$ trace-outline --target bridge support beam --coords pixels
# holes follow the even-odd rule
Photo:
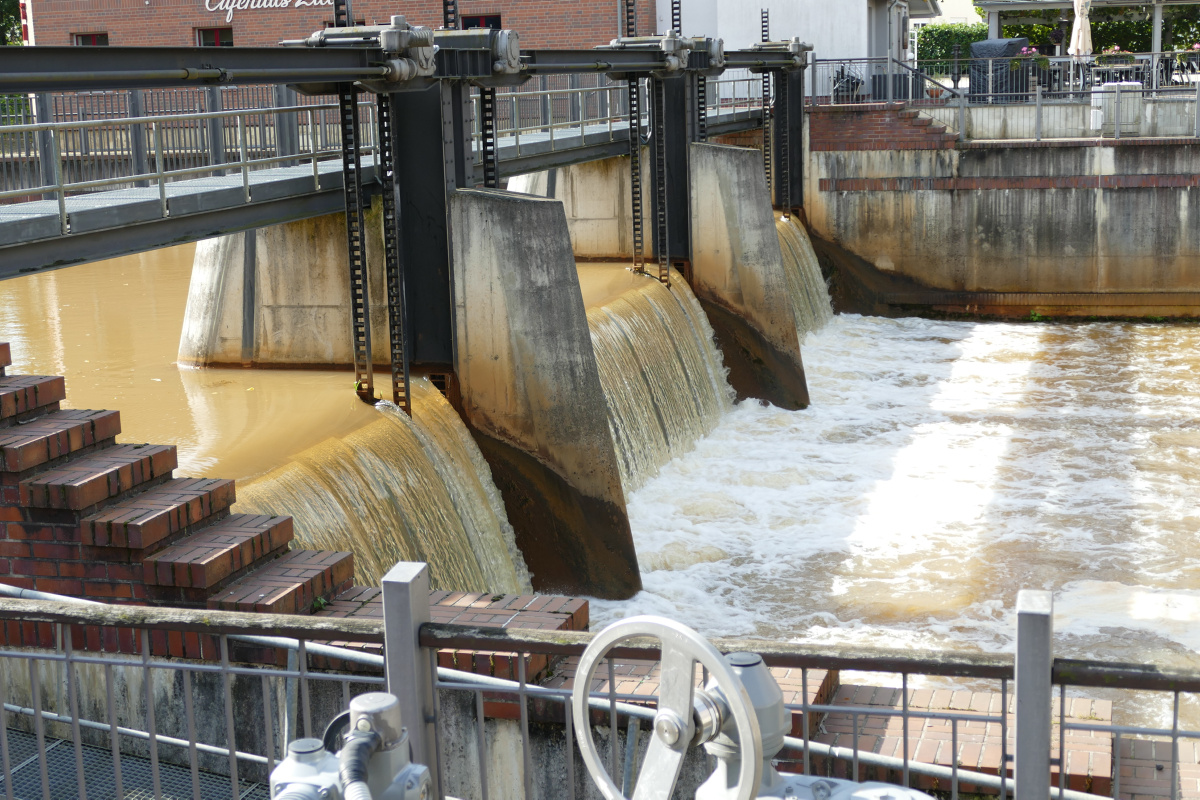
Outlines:
[[[563,208],[559,202],[493,190],[458,190],[450,198],[457,340],[456,369],[462,395],[462,413],[491,468],[537,591],[627,599],[642,588],[628,520],[614,442],[608,426],[607,408],[593,349]]]

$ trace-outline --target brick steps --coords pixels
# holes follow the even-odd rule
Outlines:
[[[208,608],[235,611],[275,613],[310,613],[318,596],[327,602],[351,587],[353,576],[353,555],[346,552],[314,551],[293,551],[238,579],[208,600]]]
[[[814,108],[810,116],[810,149],[816,151],[954,149],[958,134],[947,132],[945,125],[937,124],[931,117],[922,117],[917,110],[882,104]]]
[[[65,380],[60,376],[27,376],[15,375],[0,377],[0,425],[5,427],[38,414],[58,410],[58,404],[65,399]]]
[[[55,593],[118,602],[174,604],[275,613],[311,613],[319,598],[327,602],[352,586],[354,563],[350,552],[288,550],[294,537],[292,517],[229,513],[236,496],[234,481],[208,478],[174,478],[178,455],[175,446],[115,443],[122,424],[117,411],[59,410],[66,395],[62,377],[5,375],[3,370],[11,364],[11,347],[0,342],[0,579],[11,584]],[[0,645],[45,646],[54,639],[47,625],[31,624],[0,627]],[[86,631],[87,648],[129,651],[137,646],[131,639],[92,629]],[[210,657],[214,654],[175,647],[165,640],[152,646],[154,653]]]
[[[111,505],[81,521],[81,542],[86,545],[150,550],[173,535],[191,530],[221,517],[235,500],[235,486],[232,480],[197,478],[177,478]]]
[[[117,497],[151,481],[170,476],[177,463],[177,455],[175,446],[141,444],[122,444],[94,452],[20,482],[20,505],[31,508],[82,511],[103,502]]]
[[[120,414],[115,411],[61,410],[0,430],[0,470],[13,473],[22,473],[93,446],[111,444],[120,430]]]
[[[143,578],[146,584],[161,587],[170,587],[209,590],[234,574],[246,569],[259,560],[285,552],[294,535],[292,519],[287,517],[241,514],[234,514],[187,537],[181,541],[143,559]]]

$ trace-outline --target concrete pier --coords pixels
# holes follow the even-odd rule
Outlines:
[[[626,599],[641,588],[617,461],[562,203],[496,190],[463,190],[452,194],[450,213],[455,286],[456,366],[462,393],[462,412],[491,468],[537,590]]]
[[[198,242],[179,351],[179,363],[201,366],[238,365],[257,366],[344,367],[353,363],[347,252],[344,214],[337,213]],[[365,224],[374,363],[389,363],[386,296],[384,282],[381,224],[378,203],[366,213]],[[247,252],[247,242],[253,242],[253,251]]]
[[[692,287],[713,326],[733,386],[740,398],[756,397],[788,409],[806,408],[809,401],[801,356],[796,311],[783,260],[759,152],[751,149],[707,144],[691,144],[689,154],[692,219]]]

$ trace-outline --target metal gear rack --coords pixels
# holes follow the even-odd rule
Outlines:
[[[655,229],[654,252],[658,265],[658,279],[662,284],[670,285],[670,244],[668,236],[668,200],[666,138],[666,95],[665,84],[663,80],[651,77],[650,82],[652,93],[651,115],[652,147],[654,161],[655,193]]]
[[[771,127],[771,73],[764,71],[762,75],[762,121],[764,169],[769,195],[773,187],[772,150],[770,133]],[[765,43],[770,42],[769,9],[761,9],[761,41]]]
[[[406,327],[407,313],[404,283],[404,262],[400,242],[399,198],[394,154],[391,145],[393,138],[392,104],[390,96],[382,95],[378,98],[377,109],[379,153],[378,172],[382,186],[382,203],[384,253],[389,319],[392,402],[411,416],[409,359],[406,344]]]
[[[633,270],[645,273],[645,252],[643,202],[641,121],[642,115],[640,80],[637,76],[631,76],[627,82],[629,120],[628,125],[629,137],[633,263]],[[625,0],[625,37],[635,37],[637,33],[636,0]]]

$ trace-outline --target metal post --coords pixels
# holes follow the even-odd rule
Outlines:
[[[1041,141],[1043,133],[1043,87],[1037,83],[1035,91],[1036,112],[1035,121],[1035,137],[1037,141]]]
[[[426,563],[399,562],[385,575],[382,582],[385,635],[385,667],[388,691],[400,700],[402,724],[410,731],[413,760],[428,767],[439,798],[443,795],[436,760],[436,731],[433,714],[434,686],[430,660],[419,644],[419,630],[421,625],[431,620],[429,601],[429,572]]]
[[[1114,138],[1119,140],[1121,137],[1122,117],[1121,112],[1121,88],[1118,82],[1114,86]]]
[[[207,125],[209,160],[209,165],[225,164],[224,131],[224,118],[208,118]],[[217,112],[223,110],[223,106],[220,87],[216,86],[209,86],[205,88],[206,96],[206,111],[211,112]],[[219,175],[225,175],[224,170],[218,170],[213,173]]]
[[[1049,796],[1052,694],[1051,676],[1052,658],[1052,595],[1048,591],[1021,590],[1017,600],[1017,624],[1016,665],[1015,798],[1040,798]]]
[[[1198,82],[1195,87],[1195,115],[1194,134],[1196,138],[1200,138],[1200,82]]]
[[[139,176],[146,175],[148,171],[146,133],[144,125],[131,123],[130,128],[131,160],[132,174]],[[139,117],[144,116],[144,102],[143,91],[139,89],[131,89],[128,96],[128,113],[130,117]],[[142,187],[149,185],[146,180],[135,181],[135,186]]]
[[[48,187],[54,185],[56,169],[53,163],[54,155],[53,132],[49,130],[38,131],[37,136],[41,186]],[[34,105],[36,123],[41,124],[54,122],[52,113],[53,103],[51,95],[47,93],[40,93],[35,96]],[[43,195],[43,199],[50,200],[55,198],[54,192],[49,192]]]
[[[298,155],[300,153],[298,112],[277,113],[274,119],[277,155],[282,156]],[[293,107],[297,105],[297,96],[294,89],[281,83],[273,87],[275,108]],[[283,162],[283,165],[290,166],[295,165],[295,161]]]
[[[957,95],[958,105],[959,141],[965,142],[967,138],[967,122],[966,99],[965,93],[960,93]]]

